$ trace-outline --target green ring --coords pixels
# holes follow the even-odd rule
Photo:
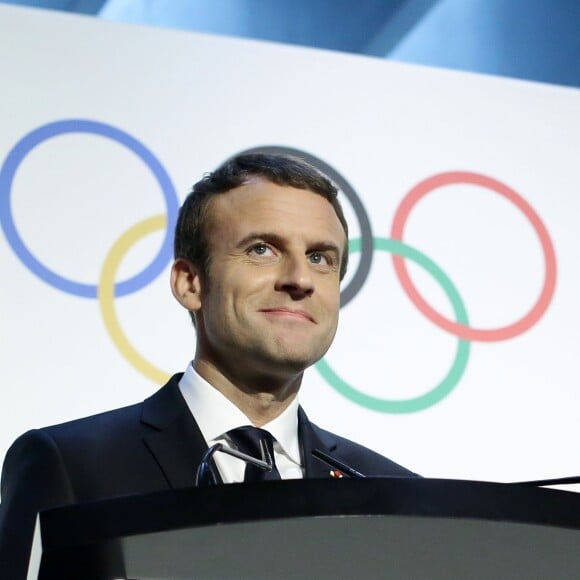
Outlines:
[[[337,391],[351,401],[359,405],[375,411],[395,414],[410,413],[424,410],[436,404],[448,395],[458,383],[464,373],[468,360],[470,348],[470,342],[459,339],[455,358],[450,370],[442,381],[427,393],[411,399],[391,400],[374,397],[361,392],[349,384],[337,375],[323,357],[315,366],[324,379]],[[429,272],[440,285],[450,300],[457,322],[468,326],[468,315],[464,304],[456,288],[448,277],[437,264],[416,249],[400,241],[386,238],[374,237],[374,249],[386,251],[412,260]],[[349,241],[349,252],[358,252],[361,248],[361,238]]]

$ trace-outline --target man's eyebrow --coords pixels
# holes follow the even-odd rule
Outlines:
[[[278,244],[284,244],[284,238],[277,234],[272,232],[251,232],[243,238],[237,243],[237,247],[241,247],[255,241],[261,240]]]
[[[342,248],[335,244],[330,242],[321,241],[321,242],[311,244],[312,250],[309,251],[330,251],[340,255],[342,251]]]

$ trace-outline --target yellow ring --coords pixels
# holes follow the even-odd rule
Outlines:
[[[99,281],[98,290],[98,299],[101,312],[106,328],[113,342],[129,362],[140,372],[157,384],[164,384],[168,379],[170,375],[156,367],[141,356],[131,344],[120,326],[115,307],[114,292],[116,274],[119,266],[128,251],[135,243],[148,234],[167,227],[167,215],[158,215],[139,222],[124,233],[113,245],[104,262]]]

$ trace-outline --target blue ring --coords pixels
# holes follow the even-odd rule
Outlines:
[[[161,188],[165,200],[167,212],[167,229],[161,248],[151,263],[139,273],[127,280],[115,284],[115,296],[123,296],[138,291],[152,281],[161,273],[172,256],[172,248],[173,232],[179,209],[178,198],[168,173],[152,152],[132,136],[110,125],[94,121],[78,119],[73,119],[49,123],[38,128],[24,136],[9,153],[0,171],[0,222],[9,244],[26,267],[37,276],[50,285],[67,293],[86,298],[97,298],[98,286],[80,283],[60,276],[42,264],[30,251],[22,240],[16,228],[11,211],[10,196],[14,176],[21,162],[34,147],[55,136],[70,133],[88,133],[102,136],[113,140],[129,149],[138,156],[153,173]]]

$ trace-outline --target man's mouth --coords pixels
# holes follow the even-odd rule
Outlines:
[[[295,309],[284,307],[277,307],[273,308],[267,308],[261,309],[258,311],[272,316],[274,316],[293,318],[305,320],[315,323],[315,321],[311,314],[303,310],[299,309]]]

